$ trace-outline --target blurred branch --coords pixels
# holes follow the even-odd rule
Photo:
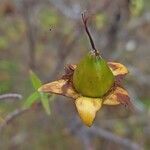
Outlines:
[[[20,108],[22,109],[17,109],[9,114],[8,114],[4,120],[4,122],[0,124],[0,133],[2,131],[4,127],[14,120],[16,118],[26,112],[30,110],[29,108]]]
[[[94,150],[94,145],[92,145],[92,141],[91,140],[92,136],[90,135],[88,135],[90,134],[83,129],[86,129],[86,127],[81,124],[81,122],[77,116],[78,115],[74,115],[72,118],[72,121],[71,119],[68,126],[69,127],[64,130],[66,132],[64,133],[69,133],[73,135],[76,135],[80,140],[80,141],[82,144],[85,150]]]
[[[150,85],[150,76],[145,74],[146,73],[144,73],[139,69],[136,67],[129,65],[128,64],[129,71],[130,69],[131,74],[136,80],[136,81],[142,85],[142,84],[145,85]]]
[[[35,43],[36,45],[35,40],[35,28],[32,22],[31,21],[31,14],[33,13],[32,10],[33,12],[32,0],[31,2],[29,1],[23,0],[22,5],[24,18],[27,28],[27,39],[29,47],[29,65],[30,69],[34,69],[35,67]]]
[[[126,86],[129,88],[127,88],[129,92],[130,98],[131,99],[134,106],[135,110],[137,114],[143,114],[143,116],[146,111],[146,109],[142,102],[142,100],[141,102],[137,94],[135,89],[133,88],[135,87],[130,86]],[[138,116],[139,118],[139,115]]]
[[[141,150],[141,148],[138,144],[133,142],[129,139],[120,137],[114,134],[99,127],[94,126],[89,129],[85,129],[88,130],[86,131],[93,135],[101,138],[101,137],[107,140],[109,140],[113,142],[121,145],[127,148],[134,150]]]
[[[69,55],[74,49],[73,48],[78,40],[79,40],[80,33],[78,30],[76,34],[75,32],[75,36],[74,34],[73,36],[69,34],[69,35],[66,36],[68,37],[64,37],[60,45],[58,46],[61,48],[57,48],[61,50],[62,51],[58,51],[58,61],[56,65],[55,70],[54,69],[53,73],[49,73],[51,74],[51,77],[48,76],[46,79],[46,80],[50,80],[49,79],[54,77],[60,72],[63,67],[64,69],[64,66],[66,59]]]
[[[81,141],[82,144],[83,142],[84,149],[87,150],[94,150],[94,148],[95,150],[94,145],[92,145],[92,141],[90,136],[87,131],[86,133],[84,130],[80,130],[80,134],[79,137]],[[84,127],[84,129],[85,129],[85,128]]]
[[[128,20],[130,12],[129,8],[130,2],[126,0],[119,0],[121,1],[116,0],[112,2],[111,1],[109,9],[107,13],[108,18],[109,16],[109,21],[106,33],[106,43],[104,49],[105,58],[106,57],[110,58],[110,57],[115,54],[114,53],[119,53],[117,52],[116,52],[117,46],[118,43],[117,43],[119,39],[118,38],[119,33],[123,28],[124,23]]]
[[[21,100],[22,99],[22,95],[15,93],[6,93],[8,94],[4,94],[0,95],[0,100],[7,99],[17,99]]]
[[[64,0],[49,0],[49,2],[55,6],[63,15],[71,19],[75,19],[76,20],[80,19],[80,17],[81,9],[79,4],[74,4],[70,7],[67,6],[63,1]]]
[[[145,12],[143,15],[137,18],[132,19],[129,23],[128,26],[129,30],[134,30],[139,27],[143,24],[146,23],[150,23],[150,12]]]
[[[109,131],[105,131],[107,130],[101,128],[101,127],[92,126],[91,128],[88,128],[81,124],[81,123],[77,117],[75,116],[72,120],[69,126],[70,127],[66,129],[72,134],[74,134],[79,137],[82,141],[84,145],[85,149],[86,149],[87,146],[91,147],[92,150],[92,146],[91,143],[90,138],[92,139],[93,135],[94,137],[103,138],[105,139],[123,146],[126,148],[134,150],[141,150],[142,148],[138,144],[133,142],[129,139],[121,137],[117,136],[119,135],[114,134]]]

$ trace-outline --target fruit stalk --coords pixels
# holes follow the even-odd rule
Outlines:
[[[89,30],[87,25],[88,17],[85,17],[85,13],[82,13],[82,19],[84,26],[86,32],[88,36],[93,50],[95,55],[99,57],[100,57],[99,51],[97,50],[92,37]]]

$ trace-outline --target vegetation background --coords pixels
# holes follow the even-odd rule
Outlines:
[[[135,149],[139,149],[150,150],[150,144],[150,66],[150,0],[87,0],[23,0],[0,0],[0,118],[0,149],[3,150],[71,150],[83,149],[88,150],[107,150],[114,149],[118,150]],[[77,63],[83,55],[91,49],[85,33],[81,19],[81,14],[86,9],[90,17],[89,26],[97,46],[101,51],[104,58],[110,60],[121,62],[128,67],[130,72],[126,79],[125,84],[129,92],[133,102],[138,112],[132,112],[122,106],[110,107],[103,107],[99,113],[92,128],[88,128],[83,125],[78,117],[72,101],[60,96],[54,97],[50,97],[49,104],[44,104],[45,112],[38,97],[28,97],[35,91],[30,78],[34,78],[33,74],[28,72],[31,70],[40,78],[43,83],[54,80],[61,76],[65,64],[73,63]],[[27,111],[23,108],[27,100],[30,107]],[[31,101],[35,101],[33,105],[29,104]]]

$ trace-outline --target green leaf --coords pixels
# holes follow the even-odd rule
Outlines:
[[[9,43],[6,37],[4,37],[0,36],[0,50],[5,49],[8,47]]]
[[[131,15],[134,16],[139,16],[143,10],[144,6],[144,1],[142,0],[132,0],[130,6]]]
[[[45,9],[41,10],[39,17],[40,17],[39,20],[42,27],[43,30],[43,28],[47,30],[47,28],[51,27],[52,26],[56,26],[58,24],[59,20],[56,12],[49,9]]]
[[[40,93],[41,97],[41,102],[47,114],[50,115],[51,113],[50,109],[49,102],[48,94],[42,93]]]
[[[24,107],[27,108],[31,107],[33,103],[34,103],[39,100],[40,96],[39,92],[35,91],[37,92],[32,93],[27,99],[24,104]]]
[[[42,84],[41,81],[34,72],[30,70],[30,78],[33,86],[36,91]]]

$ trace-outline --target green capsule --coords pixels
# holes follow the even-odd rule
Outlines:
[[[92,52],[90,52],[80,61],[75,70],[73,76],[73,85],[77,92],[81,93],[81,95],[88,97],[95,97],[93,98],[101,97],[108,92],[108,91],[112,86],[114,82],[114,76],[112,72],[108,66],[106,61],[99,56],[97,56]]]

